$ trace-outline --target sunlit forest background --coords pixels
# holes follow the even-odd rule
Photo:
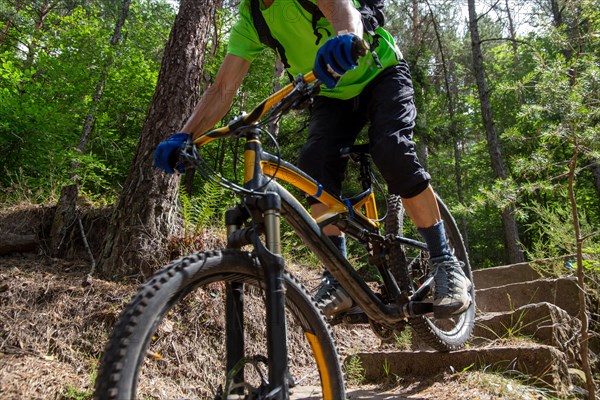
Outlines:
[[[574,254],[573,211],[569,188],[570,176],[583,235],[591,235],[584,243],[585,254],[599,256],[600,238],[591,234],[600,228],[600,3],[596,0],[521,0],[481,1],[476,4],[478,39],[475,43],[466,2],[387,0],[387,29],[394,35],[412,70],[419,116],[415,133],[421,159],[433,176],[433,185],[451,209],[467,243],[475,268],[515,262],[507,250],[507,240],[518,244],[523,260]],[[0,204],[4,207],[25,203],[56,204],[62,188],[73,181],[75,164],[81,197],[96,207],[114,206],[123,188],[155,89],[163,54],[177,11],[178,3],[159,0],[132,0],[125,17],[121,0],[0,0]],[[274,72],[275,55],[267,50],[254,63],[225,122],[242,110],[249,110],[288,79]],[[237,14],[238,2],[225,0],[215,17],[200,81],[202,91],[210,85],[225,54],[228,34]],[[220,220],[222,210],[232,197],[198,177],[189,192],[180,197],[182,215],[192,218],[190,204],[204,204],[195,208],[207,224]],[[277,136],[283,158],[293,162],[305,139],[305,114],[297,113],[282,122]],[[233,167],[230,158],[220,159],[221,171]],[[507,234],[506,225],[512,220],[517,229]],[[481,65],[476,64],[473,55],[480,53]],[[357,183],[348,182],[348,196]]]

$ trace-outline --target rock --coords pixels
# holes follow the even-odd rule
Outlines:
[[[565,393],[570,384],[570,380],[565,356],[558,350],[549,346],[539,345],[524,347],[493,347],[470,349],[446,353],[428,351],[374,352],[357,354],[364,369],[365,378],[370,381],[380,381],[390,376],[432,376],[445,372],[457,372],[470,369],[484,369],[489,372],[494,371],[505,373],[511,371],[517,373],[521,377],[528,376],[531,384],[551,388],[560,393]]]
[[[511,265],[482,269],[473,271],[473,277],[476,289],[483,289],[511,284],[536,280],[542,278],[542,275],[528,263],[520,263]]]
[[[485,289],[477,289],[477,306],[480,312],[500,312],[511,311],[528,304],[546,302],[554,304],[564,310],[570,315],[578,315],[579,311],[579,299],[577,282],[575,278],[560,278],[556,279],[546,279],[519,283],[515,283],[502,286]]]
[[[498,339],[507,339],[523,337],[528,337],[542,344],[553,346],[566,353],[570,364],[578,362],[579,346],[577,336],[581,327],[580,321],[576,318],[572,317],[562,309],[548,302],[524,305],[512,312],[483,314],[477,319],[473,334],[473,343],[483,343]]]

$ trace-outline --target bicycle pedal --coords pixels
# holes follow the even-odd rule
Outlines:
[[[358,314],[364,314],[363,310],[357,305],[354,306],[344,312],[346,315],[353,314],[351,315]]]
[[[355,324],[365,324],[369,322],[369,320],[367,316],[361,308],[357,306],[355,306],[347,312],[340,316],[340,323]]]

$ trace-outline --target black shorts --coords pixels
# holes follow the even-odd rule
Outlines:
[[[408,65],[402,60],[397,66],[391,67],[380,73],[357,97],[347,100],[334,99],[320,96],[316,98],[312,107],[307,140],[300,154],[299,167],[336,195],[340,195],[346,168],[347,159],[340,158],[339,149],[353,144],[366,123],[370,122],[369,130],[370,152],[377,167],[387,182],[389,192],[405,198],[414,197],[425,189],[429,183],[430,176],[419,163],[413,138],[413,130],[415,125],[416,109],[414,102],[414,91]]]

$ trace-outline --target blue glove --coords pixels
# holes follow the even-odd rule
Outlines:
[[[313,71],[316,77],[330,89],[335,87],[340,77],[348,71],[357,67],[358,63],[358,56],[354,54],[354,44],[356,40],[360,40],[357,35],[349,34],[342,34],[327,40],[318,50]]]
[[[176,170],[180,173],[185,173],[185,166],[181,163],[178,162],[180,150],[184,147],[190,136],[184,133],[175,133],[169,137],[166,141],[161,142],[156,148],[154,158],[154,165],[172,175]]]

